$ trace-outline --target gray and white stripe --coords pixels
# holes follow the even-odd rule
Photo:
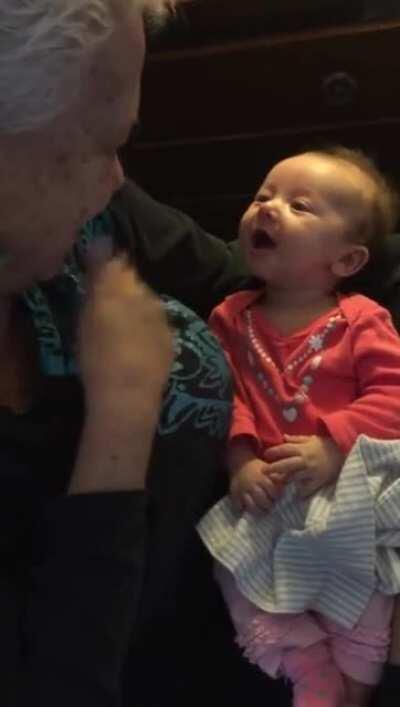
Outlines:
[[[375,589],[390,594],[400,592],[400,441],[379,441],[361,434],[348,456],[337,483],[320,491],[307,501],[296,499],[294,484],[290,484],[271,512],[255,514],[237,512],[228,497],[221,500],[199,523],[198,532],[214,558],[233,573],[239,590],[252,602],[266,611],[295,613],[311,610],[317,611],[349,628],[355,625]]]

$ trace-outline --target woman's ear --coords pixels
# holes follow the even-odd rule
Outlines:
[[[355,244],[348,247],[344,253],[332,264],[331,269],[334,276],[340,278],[346,278],[356,274],[359,271],[365,266],[369,259],[369,251],[367,247],[363,245]]]

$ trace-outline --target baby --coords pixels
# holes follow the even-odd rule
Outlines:
[[[331,572],[338,587],[332,607],[325,601],[318,573],[304,582],[304,598],[300,611],[292,566],[317,570],[316,540],[329,538],[332,557],[340,551],[344,529],[332,533],[332,511],[339,502],[348,509],[361,504],[366,514],[363,492],[369,494],[347,467],[346,458],[361,434],[383,441],[400,438],[400,341],[387,310],[360,294],[342,294],[353,278],[382,247],[396,220],[396,199],[385,179],[364,154],[338,147],[331,150],[306,152],[280,162],[269,172],[240,223],[240,240],[250,271],[265,284],[257,290],[240,292],[229,297],[211,314],[210,325],[222,344],[232,369],[236,388],[227,457],[230,474],[230,496],[211,510],[199,525],[200,535],[217,561],[216,574],[246,656],[271,676],[285,675],[292,683],[295,707],[330,707],[367,704],[373,686],[378,682],[389,644],[393,586],[398,590],[398,568],[389,592],[377,591],[378,582],[361,601],[351,563],[344,573]],[[337,490],[341,478],[348,486],[347,496]],[[400,528],[400,503],[395,521]],[[290,546],[293,552],[286,555],[281,548]],[[369,519],[368,533],[373,532],[373,522]],[[364,515],[357,527],[366,527]],[[294,545],[305,538],[309,545]],[[356,551],[349,542],[348,553]]]

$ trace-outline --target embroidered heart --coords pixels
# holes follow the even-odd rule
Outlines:
[[[296,408],[295,407],[291,407],[289,408],[284,408],[282,412],[283,416],[287,421],[291,423],[295,421],[297,417],[298,413]]]

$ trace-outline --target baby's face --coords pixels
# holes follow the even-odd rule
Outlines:
[[[359,170],[338,160],[313,153],[305,153],[280,162],[270,171],[251,204],[243,216],[240,225],[240,238],[248,264],[253,274],[272,285],[296,288],[313,284],[317,287],[329,286],[332,276],[332,265],[346,254],[346,249],[352,247],[351,236],[361,212],[367,205],[369,183]]]

